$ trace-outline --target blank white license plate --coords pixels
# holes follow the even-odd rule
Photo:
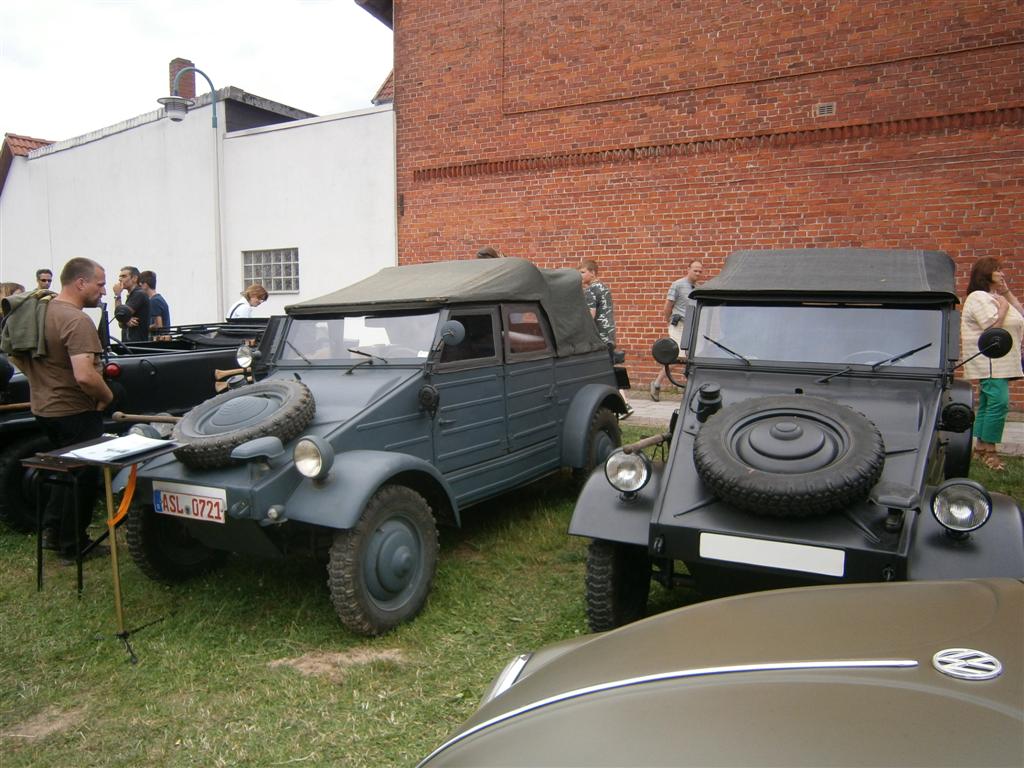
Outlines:
[[[837,549],[709,533],[704,532],[700,537],[700,556],[705,558],[839,577],[845,574],[845,551]]]
[[[224,489],[155,481],[153,485],[154,509],[157,513],[184,518],[224,524],[225,520],[226,504],[226,493]]]

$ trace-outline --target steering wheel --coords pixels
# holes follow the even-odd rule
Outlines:
[[[862,350],[848,354],[843,358],[842,362],[852,363],[875,364],[888,359],[894,356],[890,353],[877,350]]]

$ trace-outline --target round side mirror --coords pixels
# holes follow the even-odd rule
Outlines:
[[[657,362],[662,365],[669,365],[677,362],[679,357],[680,351],[678,344],[672,338],[661,338],[652,345],[652,355]]]
[[[996,359],[1003,357],[1011,351],[1012,347],[1012,338],[1009,332],[1003,328],[994,327],[986,330],[979,336],[978,347],[980,352],[989,358]]]
[[[441,340],[447,345],[456,346],[461,343],[465,338],[465,328],[463,324],[456,320],[448,320],[442,326],[440,336]]]

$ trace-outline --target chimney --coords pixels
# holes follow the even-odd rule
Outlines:
[[[195,75],[194,71],[189,71],[183,75],[179,81],[178,90],[178,95],[184,98],[195,99]],[[193,62],[187,59],[179,58],[174,58],[169,65],[169,94],[173,88],[174,80],[178,72],[187,67],[194,67]]]

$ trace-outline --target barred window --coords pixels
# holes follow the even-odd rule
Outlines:
[[[299,257],[297,248],[274,249],[242,251],[243,263],[243,290],[251,284],[261,284],[269,293],[298,293],[300,288],[299,279]]]

